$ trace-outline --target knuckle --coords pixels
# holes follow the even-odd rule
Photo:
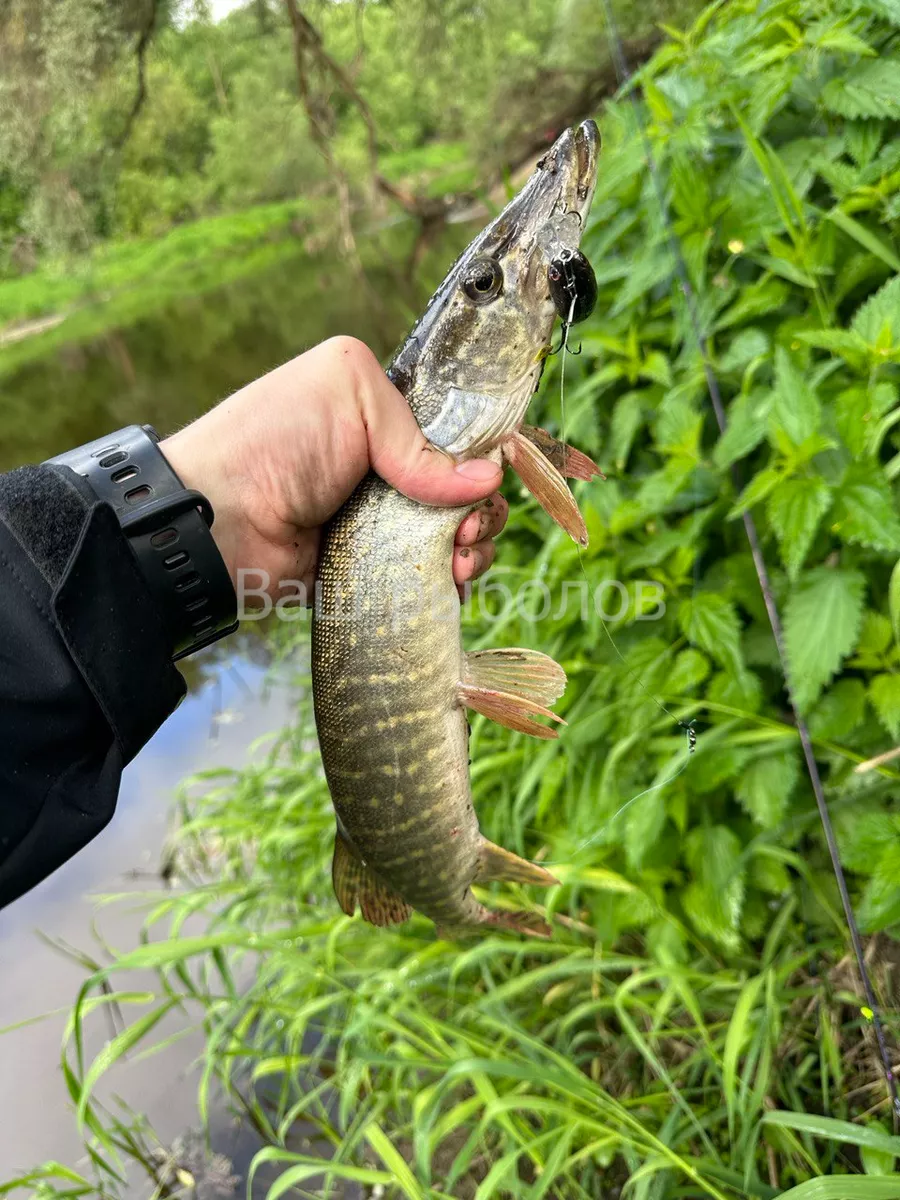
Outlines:
[[[352,371],[362,374],[367,373],[373,369],[381,370],[377,358],[367,345],[361,340],[350,335],[337,335],[323,342],[321,348],[326,353]]]

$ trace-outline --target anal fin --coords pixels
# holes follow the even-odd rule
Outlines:
[[[525,486],[551,518],[581,546],[587,546],[588,538],[585,523],[564,477],[543,451],[521,432],[515,432],[502,445],[504,455]]]
[[[338,829],[336,833],[332,872],[332,879],[335,893],[342,911],[352,917],[358,904],[365,920],[376,926],[386,926],[403,922],[409,918],[413,910],[397,893],[380,879],[368,865],[365,865]]]
[[[501,648],[469,652],[465,657],[465,682],[488,689],[517,694],[544,705],[550,705],[564,693],[567,680],[563,668],[547,655],[537,651],[520,648]]]
[[[547,870],[538,864],[530,862],[486,839],[482,839],[479,869],[476,882],[500,881],[515,882],[540,886],[552,886],[561,882]]]
[[[436,935],[440,940],[455,941],[478,936],[491,929],[497,929],[525,936],[548,940],[552,937],[552,929],[549,923],[537,913],[522,911],[511,911],[483,909],[480,921],[462,926],[444,925],[436,927]]]
[[[543,453],[557,470],[565,477],[587,481],[595,477],[607,478],[589,456],[561,441],[542,428],[524,425],[518,431]]]
[[[487,915],[484,919],[484,925],[497,927],[510,932],[537,938],[548,941],[552,936],[552,929],[549,923],[537,914],[525,911],[509,911],[487,910]]]

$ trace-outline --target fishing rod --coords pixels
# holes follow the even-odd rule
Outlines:
[[[900,1099],[885,1035],[880,1009],[865,960],[858,924],[849,891],[808,727],[797,703],[784,639],[783,626],[755,521],[748,507],[742,514],[743,524],[780,662],[789,703],[795,722],[833,869],[866,1001],[862,1014],[872,1026],[889,1097],[895,1133],[900,1132]],[[671,218],[661,173],[634,88],[628,88],[627,96],[644,149],[651,182],[683,297],[691,331],[701,358],[708,395],[720,434],[724,434],[728,425],[720,387],[701,321],[685,258]],[[620,94],[631,83],[633,77],[609,0],[600,0]],[[740,474],[736,465],[731,468],[732,480],[740,493]]]

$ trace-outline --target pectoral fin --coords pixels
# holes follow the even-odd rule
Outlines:
[[[408,919],[413,909],[364,863],[338,830],[336,835],[332,871],[333,886],[341,909],[348,915],[353,916],[358,903],[364,919],[377,927],[400,923]]]
[[[587,530],[582,516],[563,476],[546,455],[524,433],[518,432],[503,442],[503,453],[525,486],[551,518],[579,544],[585,547],[588,543]]]
[[[457,693],[460,703],[478,712],[492,720],[510,729],[544,739],[555,739],[558,735],[556,730],[540,724],[535,718],[543,716],[565,726],[565,721],[546,707],[525,696],[466,683],[459,683]]]
[[[483,838],[480,857],[481,861],[476,882],[501,881],[515,882],[540,886],[550,886],[558,884],[559,880],[543,867],[523,859],[511,852]]]
[[[543,453],[557,470],[565,477],[588,481],[595,477],[606,478],[602,471],[587,455],[559,440],[541,427],[521,426],[519,432]]]
[[[567,682],[564,670],[550,657],[537,651],[519,648],[502,648],[470,652],[465,657],[465,682],[486,689],[519,695],[543,705],[550,705],[563,694]]]

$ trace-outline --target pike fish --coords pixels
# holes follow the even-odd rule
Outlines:
[[[470,885],[498,879],[546,886],[557,882],[549,871],[489,842],[481,833],[472,802],[469,775],[467,708],[516,730],[547,738],[557,733],[545,720],[563,723],[549,708],[566,687],[563,669],[538,651],[515,648],[465,654],[461,644],[459,603],[451,573],[455,531],[472,507],[435,508],[411,501],[370,472],[326,529],[319,569],[319,592],[313,618],[312,669],[315,714],[323,762],[337,818],[332,877],[340,908],[379,926],[402,922],[416,909],[436,922],[440,935],[455,936],[486,925],[549,936],[547,923],[533,913],[490,910],[476,898]],[[479,456],[509,463],[542,506],[580,545],[587,542],[585,526],[564,477],[589,478],[600,473],[590,459],[523,421],[549,349],[555,317],[569,322],[587,315],[597,295],[593,272],[577,247],[596,181],[599,136],[593,121],[562,133],[520,192],[459,257],[387,369],[433,448],[459,461]]]

